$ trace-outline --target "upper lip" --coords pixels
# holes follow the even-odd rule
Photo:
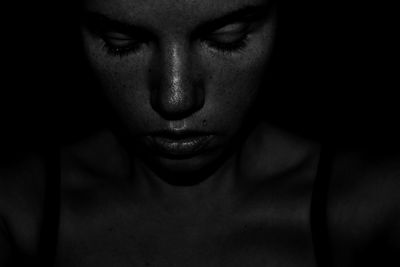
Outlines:
[[[210,133],[200,131],[192,130],[172,130],[166,129],[168,130],[164,130],[156,131],[150,134],[153,137],[157,137],[174,140],[180,140],[210,135]]]

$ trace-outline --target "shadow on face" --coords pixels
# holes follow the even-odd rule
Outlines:
[[[223,157],[237,145],[247,121],[254,119],[253,109],[261,86],[265,78],[266,67],[270,64],[274,41],[276,16],[275,7],[272,1],[249,0],[235,1],[127,1],[117,0],[111,1],[89,0],[83,5],[81,27],[81,32],[84,55],[99,89],[104,95],[120,123],[118,128],[137,157],[170,172],[181,173],[193,173],[208,168]]]
[[[88,68],[94,78],[85,84],[81,82],[88,77],[86,70],[71,87],[78,88],[82,108],[78,109],[76,96],[73,100],[75,113],[83,122],[79,128],[78,138],[83,128],[95,121],[100,125],[112,121],[131,143],[140,136],[161,130],[176,129],[190,129],[198,131],[215,132],[217,136],[225,136],[215,139],[221,147],[228,147],[244,126],[244,122],[266,118],[270,121],[297,133],[317,138],[325,131],[330,139],[334,138],[336,143],[368,140],[359,138],[359,133],[368,133],[363,130],[369,119],[378,122],[379,112],[356,118],[354,112],[360,104],[352,91],[347,91],[341,87],[343,67],[336,69],[337,65],[331,65],[332,57],[345,58],[339,54],[344,50],[326,44],[337,35],[328,38],[329,32],[325,27],[329,16],[323,20],[326,13],[316,13],[309,3],[289,4],[288,0],[279,2],[279,19],[277,35],[270,39],[271,16],[246,13],[237,18],[237,13],[225,20],[224,16],[250,6],[267,6],[260,14],[268,14],[268,1],[219,1],[211,3],[207,1],[179,1],[172,5],[165,1],[84,1],[84,23],[79,24],[85,50],[82,55]],[[394,116],[379,118],[379,126]],[[258,100],[260,104],[254,113],[250,113],[251,108],[256,106]],[[70,109],[67,117],[73,117]],[[356,112],[363,113],[364,108]]]

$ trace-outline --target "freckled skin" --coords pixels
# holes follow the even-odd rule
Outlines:
[[[85,0],[83,8],[145,28],[153,36],[134,53],[122,56],[109,53],[102,40],[82,26],[82,41],[90,67],[124,127],[117,129],[107,126],[86,138],[62,147],[60,164],[61,174],[60,188],[49,187],[44,180],[49,170],[46,161],[36,155],[25,161],[0,171],[0,266],[33,266],[38,256],[44,206],[57,202],[46,198],[60,194],[60,211],[57,240],[45,254],[54,258],[57,267],[159,266],[164,267],[241,267],[316,266],[317,251],[330,250],[333,267],[373,266],[397,266],[400,236],[399,158],[383,163],[355,153],[337,151],[330,162],[331,171],[319,181],[330,180],[326,206],[328,246],[321,248],[314,244],[310,217],[313,188],[320,159],[320,144],[287,132],[259,119],[260,114],[248,113],[257,98],[258,90],[270,90],[267,84],[260,88],[273,48],[275,15],[251,32],[246,46],[235,52],[222,52],[192,33],[198,25],[244,6],[264,4],[269,0]],[[212,131],[216,136],[212,144],[215,152],[182,160],[168,160],[148,151],[140,139],[140,135],[166,127]],[[160,178],[167,172],[179,177],[176,185]],[[243,128],[246,132],[241,142],[232,142]],[[251,127],[243,127],[250,119],[255,123]],[[324,215],[323,207],[314,214]],[[201,173],[215,165],[211,172]],[[116,43],[127,42],[117,38]],[[317,237],[325,236],[317,231]],[[56,247],[55,255],[50,253]]]
[[[248,45],[241,51],[229,55],[212,49],[197,39],[191,39],[191,35],[200,23],[217,15],[248,5],[262,4],[266,2],[257,0],[246,1],[176,1],[141,1],[86,1],[85,8],[91,11],[126,20],[136,25],[147,27],[156,37],[136,53],[121,57],[114,57],[106,54],[99,41],[83,30],[83,38],[90,65],[112,105],[122,119],[130,134],[130,140],[136,140],[138,136],[164,128],[170,124],[179,122],[189,128],[215,133],[216,137],[211,144],[219,149],[211,155],[204,155],[183,163],[185,171],[196,171],[206,168],[224,154],[243,125],[245,118],[255,99],[272,51],[274,36],[275,20],[274,15],[259,29],[250,35]],[[171,165],[163,159],[151,158],[158,166],[173,171],[181,171],[178,165]],[[187,168],[192,165],[192,170]]]

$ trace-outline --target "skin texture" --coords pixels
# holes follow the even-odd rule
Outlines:
[[[83,6],[84,10],[81,31],[86,59],[99,87],[115,111],[114,124],[61,149],[61,192],[60,220],[55,261],[57,266],[280,266],[316,266],[310,219],[310,209],[314,183],[320,158],[320,144],[292,134],[261,120],[251,109],[255,104],[259,90],[269,90],[268,84],[263,84],[274,43],[276,14],[268,11],[262,19],[253,20],[249,28],[234,20],[212,28],[201,26],[247,6],[268,6],[269,1],[257,0],[142,0],[86,0]],[[379,236],[386,240],[378,242],[392,249],[398,246],[398,208],[399,170],[396,161],[384,163],[371,162],[355,154],[338,153],[333,156],[327,203],[329,242],[334,259],[333,266],[353,266],[392,255],[374,250],[374,240]],[[0,264],[18,259],[31,263],[35,261],[38,251],[39,234],[43,210],[44,181],[46,166],[42,158],[36,155],[18,165],[1,171],[0,186]],[[214,137],[205,153],[179,159],[161,156],[150,149],[143,136],[158,130],[180,128],[210,132]],[[101,14],[111,19],[136,26],[116,31],[115,27],[95,27],[101,20],[91,24],[87,12]],[[216,49],[215,42],[232,42],[243,35],[243,28],[248,35],[247,45],[233,53]],[[110,43],[115,47],[130,47],[137,42],[134,51],[121,55],[109,50]]]
[[[184,160],[171,160],[148,153],[147,147],[140,151],[139,160],[146,154],[149,162],[159,168],[176,174],[180,172],[193,173],[206,169],[225,154],[240,130],[256,96],[272,51],[275,23],[275,16],[266,10],[261,19],[245,23],[236,19],[212,29],[201,30],[203,24],[247,6],[266,6],[268,1],[174,1],[173,5],[170,1],[85,1],[85,10],[104,15],[111,19],[125,22],[144,29],[146,36],[137,50],[126,55],[111,55],[103,48],[104,41],[119,44],[116,38],[136,39],[126,34],[120,34],[115,29],[94,31],[89,27],[82,27],[83,42],[90,66],[111,104],[118,114],[129,133],[127,139],[139,147],[143,146],[143,136],[165,129],[184,129],[211,133],[215,136],[209,145],[210,152]],[[246,46],[239,51],[225,52],[212,47],[207,40],[227,41],[239,39],[248,35]],[[250,29],[243,30],[244,26]],[[103,33],[106,37],[100,38]]]

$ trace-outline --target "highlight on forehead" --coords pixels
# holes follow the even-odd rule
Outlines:
[[[159,22],[174,20],[181,23],[189,24],[191,23],[196,24],[218,19],[227,16],[245,15],[244,13],[256,12],[259,8],[259,13],[266,11],[274,5],[275,0],[86,0],[84,6],[84,12],[101,14],[105,17],[127,24],[138,24],[145,25],[156,21]]]

